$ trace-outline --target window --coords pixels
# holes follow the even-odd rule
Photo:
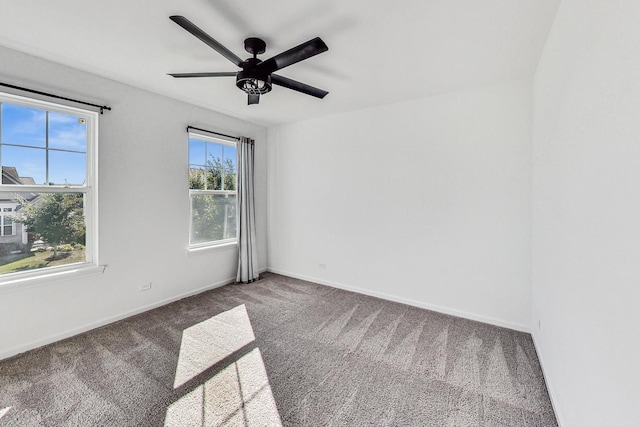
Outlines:
[[[190,202],[190,247],[196,247],[235,242],[237,234],[236,225],[236,209],[237,189],[236,185],[237,171],[236,165],[237,159],[236,143],[225,140],[199,134],[189,133],[189,171],[188,175]]]
[[[13,224],[13,217],[12,219],[13,211],[13,207],[5,207],[1,209],[0,220],[0,236],[11,236],[15,235],[15,232]]]
[[[0,281],[16,274],[40,274],[42,270],[62,269],[71,265],[97,265],[96,235],[96,184],[97,113],[76,108],[0,93],[0,161],[2,176],[0,187]]]

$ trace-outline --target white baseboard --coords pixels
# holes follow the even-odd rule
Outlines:
[[[550,399],[555,416],[559,427],[562,427],[564,424],[557,409],[556,403],[555,394],[550,382],[548,381],[548,377],[544,367],[544,363],[542,357],[539,347],[536,341],[535,334],[531,333],[533,343],[536,351],[540,366],[542,370],[543,376],[545,383]]]
[[[531,333],[530,327],[525,325],[501,320],[455,309],[427,303],[420,301],[404,298],[389,294],[352,286],[308,276],[301,275],[294,273],[274,268],[268,267],[267,270],[271,272],[332,287],[362,294],[371,296],[390,301],[406,304],[412,306],[467,319],[527,333]]]
[[[166,305],[175,301],[235,282],[236,277],[225,279],[221,281],[181,294],[145,306],[97,321],[48,337],[30,342],[8,350],[4,350],[0,351],[0,360],[8,358],[24,352],[38,348],[94,329],[159,307]],[[265,267],[262,271],[266,271]]]

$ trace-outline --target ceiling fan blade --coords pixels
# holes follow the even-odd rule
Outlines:
[[[194,73],[169,73],[169,75],[176,78],[182,78],[203,77],[235,77],[237,74],[237,72],[196,72]]]
[[[315,38],[279,54],[259,64],[256,68],[257,69],[271,73],[324,52],[328,50],[327,45],[318,37]]]
[[[179,25],[190,33],[215,50],[229,60],[241,68],[243,61],[236,55],[214,39],[186,18],[182,16],[175,15],[170,17],[170,19]]]
[[[329,92],[323,90],[288,78],[282,76],[271,74],[271,83],[277,85],[300,92],[309,95],[316,97],[321,99],[325,97]]]
[[[256,94],[249,94],[248,97],[248,105],[257,104],[259,104],[260,95]]]

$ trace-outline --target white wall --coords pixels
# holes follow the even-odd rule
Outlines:
[[[269,216],[268,249],[270,270],[522,330],[530,329],[531,222],[530,217],[531,178],[532,90],[530,81],[519,81],[269,128],[268,165]]]
[[[256,139],[256,195],[260,268],[266,268],[266,129],[232,118],[13,51],[0,47],[0,81],[17,84],[91,101],[108,104],[114,109],[100,117],[99,165],[100,241],[100,263],[108,266],[104,273],[66,280],[61,280],[0,290],[0,358],[5,357],[201,289],[213,285],[225,283],[235,278],[237,251],[235,247],[213,250],[187,256],[189,213],[187,185],[187,145],[186,125],[193,125],[236,135],[247,135]],[[152,290],[140,292],[137,286],[152,281]]]
[[[640,3],[635,1],[563,0],[535,77],[533,228],[533,311],[534,337],[561,426],[640,426],[640,228],[640,25]]]

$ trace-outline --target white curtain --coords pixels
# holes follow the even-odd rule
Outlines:
[[[254,140],[246,137],[241,137],[238,146],[238,171],[237,180],[238,202],[238,248],[239,252],[238,261],[237,282],[246,283],[253,282],[259,278],[255,223],[254,190]]]

